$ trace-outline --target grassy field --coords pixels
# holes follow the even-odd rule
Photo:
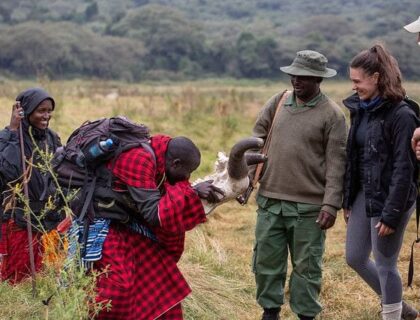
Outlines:
[[[290,86],[286,83],[221,81],[214,80],[179,84],[157,84],[141,85],[97,81],[39,82],[0,82],[0,127],[8,124],[13,101],[18,92],[30,86],[41,85],[55,97],[57,106],[51,125],[61,136],[64,143],[72,131],[85,120],[121,114],[148,125],[153,133],[188,136],[197,143],[202,152],[202,164],[192,178],[197,178],[211,172],[218,151],[227,151],[234,142],[250,134],[253,123],[262,105],[271,95]],[[231,202],[220,207],[209,217],[209,222],[188,233],[186,249],[180,265],[194,292],[183,302],[186,319],[221,320],[235,319],[248,320],[260,319],[261,311],[254,298],[255,289],[251,265],[255,218],[255,202],[251,201],[245,208]],[[324,257],[324,278],[321,298],[324,309],[317,319],[333,320],[340,319],[380,319],[380,302],[354,272],[347,267],[344,258],[344,251],[346,227],[340,214],[335,226],[327,232],[326,253]],[[48,315],[41,302],[49,293],[42,291],[36,299],[30,296],[28,283],[14,288],[4,285],[0,285],[0,319],[46,319]],[[411,244],[415,237],[415,221],[414,216],[408,227],[399,261],[399,266],[405,285]],[[322,85],[323,91],[338,102],[351,93],[351,82],[335,82],[328,80]],[[416,249],[416,271],[413,289],[404,289],[404,298],[419,307],[420,289],[420,251]],[[406,83],[406,89],[413,98],[420,101],[419,83]],[[286,303],[282,311],[282,319],[296,319]],[[53,308],[66,308],[56,303]]]

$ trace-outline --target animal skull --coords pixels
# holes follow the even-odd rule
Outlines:
[[[229,157],[228,157],[222,152],[218,152],[218,157],[215,163],[214,173],[205,177],[205,178],[196,180],[194,183],[195,184],[208,180],[213,180],[213,184],[224,191],[225,194],[218,203],[210,203],[206,200],[201,200],[206,213],[207,215],[218,206],[221,204],[236,198],[239,195],[245,191],[249,185],[248,169],[248,165],[254,164],[265,161],[265,156],[261,154],[251,153],[244,154],[248,149],[261,149],[263,145],[264,141],[259,138],[250,137],[241,140],[232,147]]]

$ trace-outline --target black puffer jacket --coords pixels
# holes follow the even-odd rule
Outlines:
[[[351,126],[348,138],[346,171],[344,183],[344,191],[343,208],[350,209],[359,189],[363,186],[366,198],[366,212],[368,217],[381,217],[381,221],[390,227],[397,228],[400,220],[401,214],[406,211],[414,204],[417,193],[416,187],[417,175],[416,159],[411,147],[411,140],[413,132],[420,124],[418,116],[418,105],[416,110],[405,101],[395,104],[385,101],[368,112],[368,121],[366,131],[363,167],[363,181],[359,181],[357,152],[355,136],[361,117],[359,109],[359,97],[355,94],[343,101],[344,105],[350,110]]]

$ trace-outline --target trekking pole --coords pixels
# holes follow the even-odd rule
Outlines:
[[[32,225],[31,220],[31,214],[30,209],[26,218],[27,231],[28,237],[29,247],[30,269],[31,273],[32,293],[33,297],[35,297],[36,290],[35,267],[34,255],[33,244]],[[29,194],[27,181],[26,164],[26,159],[24,149],[23,133],[22,124],[22,120],[19,126],[19,137],[21,157],[23,176],[23,184],[24,196],[27,204],[29,204]],[[17,102],[19,106],[21,102]]]

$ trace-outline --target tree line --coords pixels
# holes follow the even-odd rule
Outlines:
[[[73,2],[41,0],[37,2],[26,0],[3,0],[0,6],[0,71],[4,76],[33,77],[41,75],[53,78],[91,77],[107,79],[121,79],[126,81],[191,79],[203,77],[273,78],[280,77],[279,67],[290,63],[298,50],[311,49],[324,53],[328,58],[332,67],[338,70],[340,76],[346,77],[348,62],[360,49],[370,47],[374,41],[382,39],[400,62],[400,66],[406,78],[420,78],[420,69],[418,59],[419,50],[410,34],[405,34],[400,24],[387,19],[387,15],[377,16],[364,25],[350,14],[332,14],[340,8],[332,1],[327,11],[301,19],[297,13],[298,23],[289,16],[285,23],[272,21],[267,25],[262,13],[279,14],[287,1],[264,0],[240,5],[241,1],[229,0],[230,6],[216,0],[212,2],[205,0],[190,1],[193,8],[188,11],[184,0],[176,0],[180,9],[164,0],[152,4],[145,0],[122,0],[118,9],[108,0],[77,0]],[[199,5],[213,8],[215,14],[212,19],[207,12],[200,15]],[[259,3],[253,18],[250,3]],[[227,15],[222,19],[217,19],[217,11]],[[358,7],[358,0],[345,3]],[[296,9],[302,9],[303,4],[297,1]]]

